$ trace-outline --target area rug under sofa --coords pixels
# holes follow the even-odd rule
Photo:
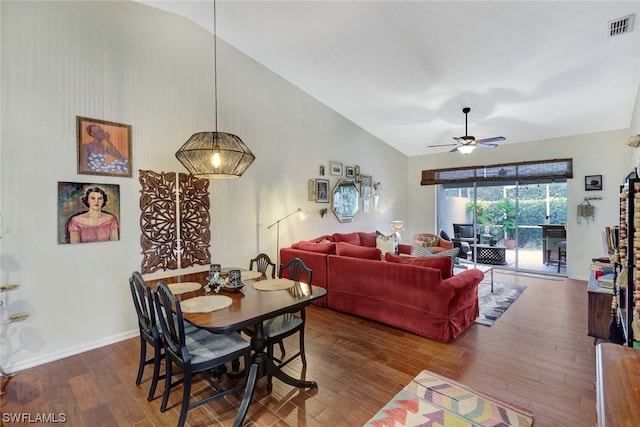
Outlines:
[[[417,376],[373,417],[364,426],[369,427],[431,426],[461,427],[497,426],[520,426],[529,427],[533,425],[533,415],[529,410],[495,399],[445,377],[425,370]]]

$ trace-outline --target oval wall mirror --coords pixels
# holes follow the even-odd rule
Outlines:
[[[334,188],[332,194],[332,209],[338,220],[343,223],[352,222],[353,219],[359,208],[359,191],[357,186],[352,179],[341,179]]]

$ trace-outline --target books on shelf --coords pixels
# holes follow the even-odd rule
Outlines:
[[[616,225],[611,227],[607,226],[603,232],[603,244],[605,252],[609,254],[613,254],[619,243],[619,226]]]
[[[614,280],[613,282],[614,276],[613,272],[605,274],[604,274],[596,278],[599,287],[604,288],[611,289],[613,288]]]
[[[610,262],[607,258],[595,258],[590,265],[590,270],[594,272],[594,276],[600,288],[611,289],[613,288],[614,280],[613,282],[614,274],[614,264]]]

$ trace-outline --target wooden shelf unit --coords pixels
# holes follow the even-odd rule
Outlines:
[[[592,270],[589,275],[588,288],[588,336],[593,337],[595,345],[599,339],[608,340],[609,330],[609,326],[611,319],[611,307],[613,295],[613,289],[599,287],[597,280],[595,278],[595,274]]]
[[[618,306],[620,319],[622,323],[627,347],[633,347],[634,338],[632,325],[633,321],[634,305],[634,300],[633,296],[635,288],[636,255],[634,245],[634,234],[636,230],[635,210],[635,194],[640,192],[640,179],[636,177],[634,172],[627,177],[626,184],[620,188],[621,195],[625,186],[628,187],[628,197],[620,199],[620,228],[622,231],[623,223],[626,225],[626,239],[620,238],[620,245],[626,249],[626,257],[622,265],[622,269],[626,269],[627,277],[627,284],[626,288],[620,288],[618,294]]]

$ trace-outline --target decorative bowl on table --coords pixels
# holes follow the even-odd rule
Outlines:
[[[229,292],[238,292],[242,290],[244,288],[245,284],[241,282],[239,285],[234,285],[227,281],[222,285],[222,290]]]

